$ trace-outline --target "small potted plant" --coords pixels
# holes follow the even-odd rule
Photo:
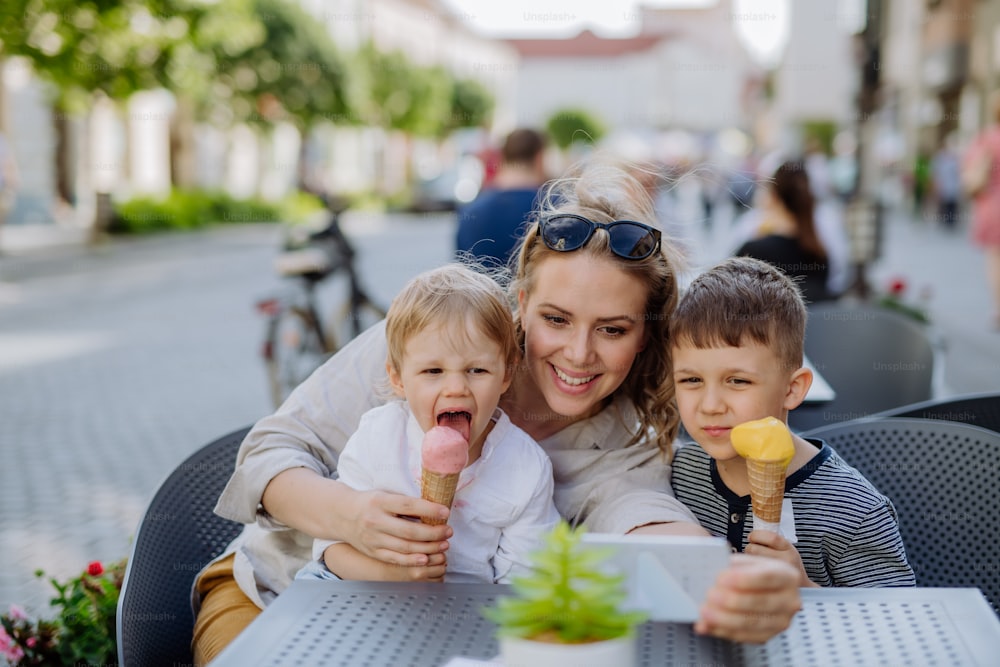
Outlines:
[[[503,664],[527,667],[565,665],[580,667],[626,666],[635,664],[635,628],[647,619],[643,612],[622,610],[621,606],[626,597],[623,575],[612,574],[602,566],[609,553],[606,549],[579,547],[584,528],[573,529],[561,521],[546,538],[542,549],[533,554],[532,571],[528,575],[514,578],[512,582],[514,596],[502,597],[495,606],[484,610],[484,615],[499,626],[498,634]]]

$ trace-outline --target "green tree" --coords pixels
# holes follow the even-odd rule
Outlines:
[[[42,80],[50,82],[57,107],[65,111],[83,111],[89,108],[94,93],[102,92],[114,100],[124,100],[137,91],[162,87],[175,90],[182,86],[188,89],[204,88],[216,69],[213,50],[243,50],[262,40],[263,30],[246,0],[220,0],[214,4],[191,0],[101,0],[79,3],[69,0],[5,0],[0,9],[0,39],[4,55],[21,55],[31,61],[34,71]],[[205,48],[206,39],[212,40],[212,48]]]
[[[253,13],[264,27],[261,41],[241,51],[222,53],[218,52],[219,39],[210,42],[220,63],[218,79],[224,93],[229,95],[235,119],[268,124],[277,120],[290,120],[302,130],[324,120],[343,122],[350,117],[350,108],[346,95],[347,64],[340,55],[323,25],[294,2],[287,0],[250,0]]]
[[[457,79],[452,89],[452,112],[448,130],[463,127],[475,127],[487,125],[494,108],[494,101],[493,97],[483,84],[473,79]]]
[[[492,111],[493,99],[482,85],[472,80],[457,80],[446,70],[440,66],[426,67],[414,65],[401,51],[382,52],[369,43],[360,49],[356,55],[358,66],[356,71],[355,96],[362,101],[358,105],[359,120],[382,128],[401,131],[416,136],[440,138],[456,128],[483,124]]]
[[[605,129],[600,120],[586,110],[571,108],[556,111],[547,121],[546,128],[553,141],[560,149],[565,150],[575,143],[590,144],[595,144],[605,135]]]

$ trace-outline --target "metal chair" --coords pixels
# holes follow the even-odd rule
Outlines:
[[[122,667],[192,664],[191,644],[194,619],[190,601],[192,584],[197,573],[221,552],[243,530],[243,525],[215,516],[213,509],[235,466],[237,452],[249,426],[224,436],[203,447],[180,464],[160,486],[140,523],[128,561],[117,610],[118,659]]]
[[[789,425],[795,432],[867,416],[892,408],[931,399],[934,395],[936,356],[934,346],[924,327],[893,311],[875,306],[846,306],[842,304],[819,304],[810,307],[805,342],[806,355],[835,391],[836,397],[833,401],[819,405],[803,405],[789,413]]]
[[[997,493],[1000,465],[1000,433],[965,424],[937,419],[892,418],[882,419],[869,418],[832,425],[806,432],[803,436],[822,438],[849,464],[857,469],[894,502],[908,559],[915,572],[917,585],[924,587],[979,587],[996,612],[1000,612],[1000,540],[995,539],[995,527],[1000,511],[1000,497]]]
[[[940,419],[965,423],[994,431],[1000,432],[1000,393],[979,393],[932,400],[904,406],[885,411],[872,416],[877,418],[900,417],[910,417],[928,419]]]

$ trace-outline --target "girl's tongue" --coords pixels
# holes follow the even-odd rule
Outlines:
[[[471,435],[471,415],[466,412],[448,412],[439,415],[437,422],[439,426],[443,426],[451,428],[457,431],[469,442]]]

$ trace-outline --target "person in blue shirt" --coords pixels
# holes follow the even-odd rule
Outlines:
[[[506,266],[513,250],[517,246],[526,224],[526,219],[535,206],[539,189],[545,181],[544,154],[547,142],[545,135],[533,129],[521,128],[513,131],[507,136],[502,148],[502,160],[493,183],[481,192],[477,198],[459,211],[456,239],[456,252],[460,259],[472,259],[488,269]]]

